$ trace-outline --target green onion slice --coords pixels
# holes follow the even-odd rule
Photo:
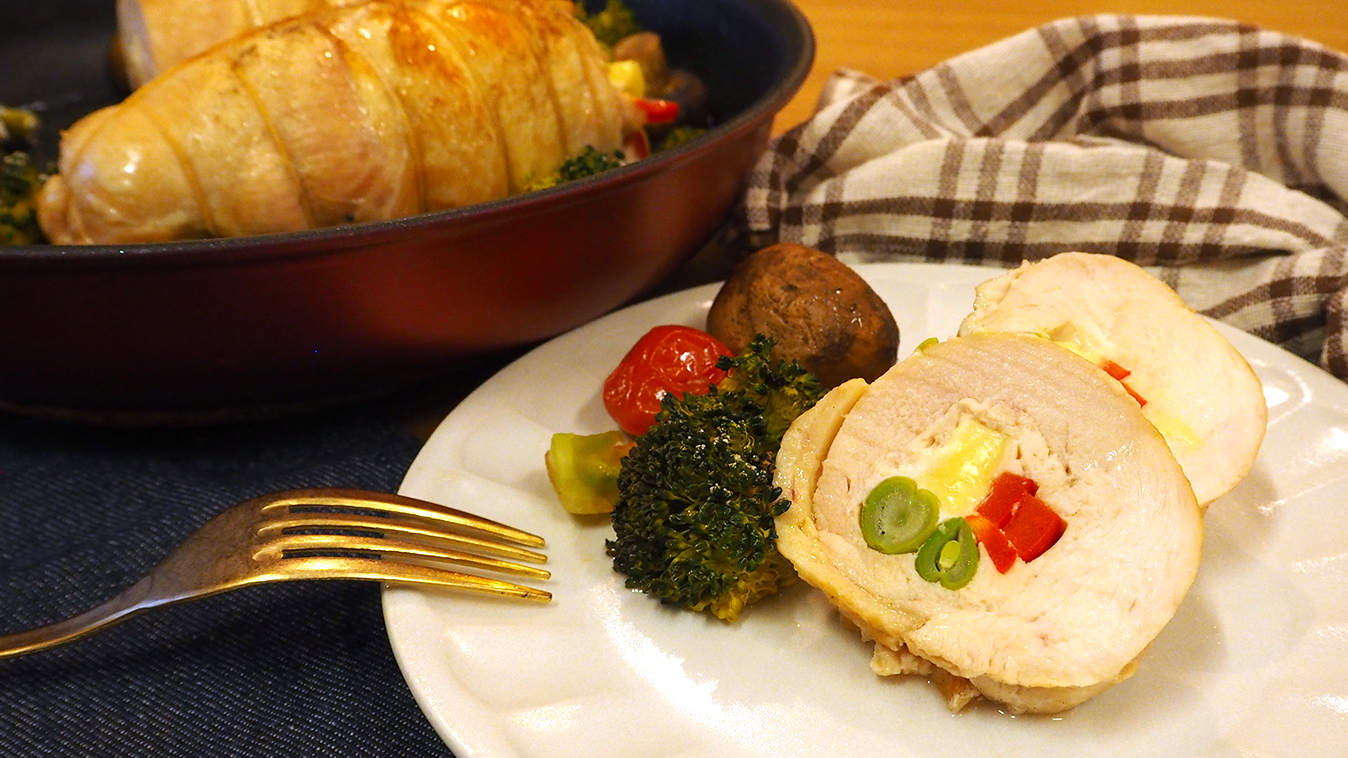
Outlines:
[[[955,517],[941,523],[918,549],[915,566],[920,577],[929,582],[939,582],[942,586],[952,590],[962,588],[970,582],[977,570],[979,561],[979,549],[977,540],[970,525],[963,517]]]
[[[863,503],[860,514],[860,525],[863,536],[869,547],[885,554],[912,553],[920,548],[936,528],[939,515],[939,501],[935,494],[927,490],[918,488],[914,480],[904,476],[893,476],[882,481],[872,490]]]

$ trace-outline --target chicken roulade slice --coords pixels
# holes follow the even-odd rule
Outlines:
[[[878,674],[916,674],[936,680],[955,710],[981,695],[1015,712],[1053,713],[1069,709],[1132,675],[1143,651],[1170,621],[1194,580],[1201,552],[1202,516],[1188,481],[1162,437],[1119,383],[1086,360],[1041,338],[1010,334],[978,334],[925,347],[869,385],[859,379],[840,385],[791,426],[778,455],[776,482],[792,505],[777,521],[779,548],[806,582],[822,590],[875,647],[871,666]],[[877,550],[864,529],[863,504],[881,483],[907,477],[939,506],[931,521],[940,525],[915,553]],[[955,531],[984,517],[1000,526],[988,532],[974,528],[976,565],[952,582],[961,561],[926,549],[948,527]],[[1037,511],[1022,499],[1005,523],[991,514],[984,496],[1002,480],[1034,483]],[[1035,544],[1029,519],[1056,513],[1056,541]],[[925,554],[939,573],[935,579],[920,569]]]
[[[633,104],[607,80],[607,55],[565,0],[372,0],[288,19],[229,40],[161,74],[120,103],[83,118],[62,136],[58,174],[46,183],[38,198],[39,220],[52,243],[137,243],[295,231],[355,222],[384,220],[503,198],[524,191],[588,146],[603,153],[616,150],[641,123]]]
[[[1036,333],[1075,351],[1118,377],[1143,405],[1143,413],[1161,431],[1190,480],[1198,500],[1205,507],[1239,483],[1252,468],[1267,426],[1267,409],[1261,382],[1237,349],[1204,318],[1190,309],[1170,287],[1137,265],[1114,256],[1084,253],[1064,253],[1028,264],[977,286],[973,312],[960,324],[959,335],[992,331]]]

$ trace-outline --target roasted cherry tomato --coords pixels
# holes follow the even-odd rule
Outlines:
[[[719,357],[734,355],[723,343],[702,330],[674,324],[654,327],[635,344],[603,384],[603,399],[606,410],[624,431],[633,435],[642,435],[651,426],[666,394],[705,393],[710,385],[719,382],[726,374],[716,366]]]

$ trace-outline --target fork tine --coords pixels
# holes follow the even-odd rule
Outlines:
[[[255,553],[255,557],[282,557],[286,552],[354,551],[432,560],[515,574],[542,580],[550,578],[551,573],[544,569],[453,549],[415,543],[351,535],[309,534],[285,534],[270,540]]]
[[[307,556],[276,563],[274,578],[283,580],[306,579],[331,579],[338,575],[346,579],[362,579],[403,584],[446,587],[547,603],[551,598],[551,593],[506,581],[452,571],[427,565],[354,557]]]
[[[546,544],[542,537],[499,522],[436,503],[389,493],[382,493],[333,488],[310,488],[284,493],[263,507],[264,511],[292,508],[296,506],[337,507],[360,509],[470,529],[517,544],[533,547],[542,547]]]
[[[449,533],[442,528],[427,528],[382,517],[359,514],[319,513],[293,513],[285,516],[274,517],[257,528],[258,537],[273,538],[291,530],[305,529],[322,530],[362,530],[423,541],[442,546],[459,547],[479,551],[500,557],[537,563],[547,563],[547,555],[518,546],[496,542],[469,535]]]

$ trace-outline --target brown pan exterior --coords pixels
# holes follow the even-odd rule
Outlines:
[[[0,410],[101,423],[190,423],[283,413],[403,386],[428,376],[451,373],[582,324],[648,292],[721,228],[770,132],[773,117],[801,86],[813,62],[813,38],[805,18],[784,0],[709,0],[668,6],[651,0],[630,0],[670,44],[672,59],[697,71],[708,83],[717,124],[704,138],[598,177],[471,207],[386,221],[283,234],[138,245],[30,245],[0,249]],[[51,64],[45,91],[88,85],[101,69],[76,71]],[[71,41],[81,55],[101,60],[105,36]]]

